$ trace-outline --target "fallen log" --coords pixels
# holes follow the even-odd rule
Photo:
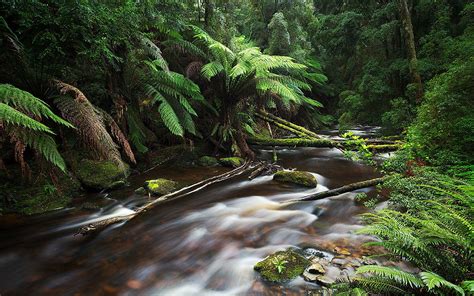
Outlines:
[[[287,130],[296,135],[303,138],[321,138],[317,134],[303,127],[290,122],[283,119],[274,115],[263,110],[259,110],[254,114],[261,119],[280,128]]]
[[[86,225],[80,228],[74,235],[78,235],[80,234],[84,236],[93,232],[101,230],[113,224],[129,221],[138,215],[155,206],[173,200],[187,196],[192,193],[194,193],[207,187],[212,184],[218,183],[239,175],[249,170],[250,162],[246,161],[243,165],[228,172],[209,178],[163,196],[162,196],[155,200],[150,202],[139,208],[134,213],[127,215],[109,218],[97,221]]]
[[[252,145],[263,146],[277,146],[300,147],[318,147],[337,148],[343,150],[350,150],[355,149],[354,146],[343,141],[336,141],[329,139],[322,139],[324,138],[317,139],[295,138],[281,138],[277,139],[267,138],[253,137],[249,137],[247,140],[248,143]],[[374,152],[381,152],[392,151],[397,150],[401,148],[401,144],[385,144],[383,145],[367,145],[368,149]]]
[[[317,193],[305,196],[305,197],[298,199],[287,201],[284,203],[290,203],[308,201],[312,201],[339,195],[345,193],[354,191],[360,189],[375,186],[381,184],[386,181],[388,177],[382,177],[359,182],[354,183],[337,188]]]

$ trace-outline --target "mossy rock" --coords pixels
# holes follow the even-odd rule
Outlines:
[[[174,181],[160,178],[161,179],[150,180],[146,181],[144,187],[148,193],[153,194],[151,195],[159,196],[171,193],[171,192],[175,191],[176,187],[177,187],[178,183]]]
[[[218,161],[224,166],[229,167],[233,167],[235,168],[240,166],[244,163],[244,159],[243,159],[239,157],[229,157],[225,158],[222,158]]]
[[[279,171],[274,175],[273,180],[280,182],[291,183],[304,186],[306,187],[310,187],[312,188],[317,187],[317,181],[315,177],[311,173],[303,171]]]
[[[219,164],[219,162],[217,159],[217,158],[209,156],[203,156],[199,158],[198,163],[200,166],[207,167],[215,166]]]
[[[301,275],[310,264],[310,261],[299,254],[295,252],[290,250],[280,251],[268,256],[263,260],[259,262],[254,266],[254,270],[259,272],[263,279],[268,281],[281,283],[283,282],[287,282]],[[283,263],[283,267],[280,273],[277,267],[279,262]]]
[[[125,181],[127,174],[128,169],[124,170],[112,162],[108,161],[102,161],[84,160],[79,163],[75,169],[75,173],[81,183],[86,187],[90,189],[97,190],[116,188],[118,184],[125,184],[119,181]]]

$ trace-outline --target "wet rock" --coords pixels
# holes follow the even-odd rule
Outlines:
[[[302,274],[310,263],[309,261],[301,255],[291,250],[285,251],[279,251],[273,254],[268,256],[263,260],[259,262],[254,266],[254,270],[259,272],[263,279],[273,282],[286,282],[291,280],[297,277]],[[284,266],[279,271],[278,266]]]
[[[121,168],[113,162],[107,161],[95,161],[86,159],[81,161],[75,168],[75,173],[81,184],[90,189],[96,190],[100,190],[116,188],[120,185],[125,185],[125,180],[128,175],[128,168]]]
[[[218,161],[224,166],[229,167],[233,167],[235,168],[241,166],[244,162],[244,160],[242,158],[238,157],[230,157],[226,158],[222,158]]]
[[[150,180],[146,181],[144,187],[148,193],[153,194],[151,195],[159,196],[171,193],[175,190],[177,186],[177,182],[171,180],[159,178],[160,179]]]
[[[306,281],[315,282],[318,277],[320,276],[319,274],[315,274],[311,273],[307,270],[305,270],[303,274],[303,277]]]
[[[296,185],[301,185],[307,187],[311,187],[313,188],[317,186],[317,181],[316,179],[311,173],[303,171],[280,171],[274,174],[273,180],[280,182],[298,184]]]
[[[349,262],[345,259],[341,258],[335,258],[330,262],[333,264],[339,265],[342,266],[348,263]]]
[[[319,276],[316,278],[316,282],[321,285],[324,286],[330,286],[336,282],[336,279],[328,277],[329,276]]]
[[[134,192],[135,194],[140,195],[145,195],[147,194],[147,190],[143,187],[141,187],[137,189]]]
[[[351,255],[350,251],[346,248],[339,247],[335,247],[334,250],[337,254],[346,256],[350,256]]]
[[[219,164],[219,162],[217,159],[217,158],[209,156],[203,156],[198,159],[198,164],[201,166],[206,167],[210,167],[215,166]]]
[[[318,262],[319,263],[314,263],[309,267],[307,269],[309,273],[316,274],[321,273],[319,274],[324,274],[326,271],[322,264]]]

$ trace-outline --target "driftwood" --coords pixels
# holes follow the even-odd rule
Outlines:
[[[228,172],[209,178],[186,187],[166,195],[164,195],[153,201],[146,204],[138,209],[132,214],[105,219],[89,224],[80,228],[74,235],[86,235],[96,231],[101,230],[113,224],[129,221],[138,215],[159,204],[187,196],[192,193],[194,193],[207,187],[212,184],[218,183],[239,175],[247,171],[251,163],[247,161],[243,165]]]
[[[262,110],[260,110],[254,114],[261,119],[280,128],[284,129],[300,137],[305,138],[321,138],[317,134],[303,127],[290,122],[283,119],[267,112]]]
[[[312,201],[339,195],[345,193],[354,191],[360,189],[375,186],[380,184],[387,180],[387,177],[382,177],[359,182],[354,183],[337,188],[317,193],[305,196],[305,197],[298,199],[288,201],[285,203],[290,203],[308,201]]]
[[[277,172],[278,171],[283,170],[283,167],[280,166],[273,163],[264,162],[260,162],[251,173],[248,179],[251,180],[259,176],[264,176],[271,175]]]

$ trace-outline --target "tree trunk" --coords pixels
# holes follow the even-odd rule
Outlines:
[[[403,28],[405,37],[405,41],[407,49],[409,62],[409,68],[412,79],[412,81],[416,86],[416,99],[417,103],[421,102],[423,95],[423,88],[420,73],[419,75],[414,35],[410,12],[408,7],[407,0],[398,0],[398,6]]]
[[[213,5],[211,1],[212,0],[204,0],[204,10],[205,8],[204,15],[204,23],[206,30],[209,30],[210,21],[212,17],[213,11]]]
[[[304,138],[321,138],[317,134],[301,126],[295,124],[269,113],[262,110],[260,110],[255,113],[255,115],[265,121],[285,130],[289,131],[297,136]]]

